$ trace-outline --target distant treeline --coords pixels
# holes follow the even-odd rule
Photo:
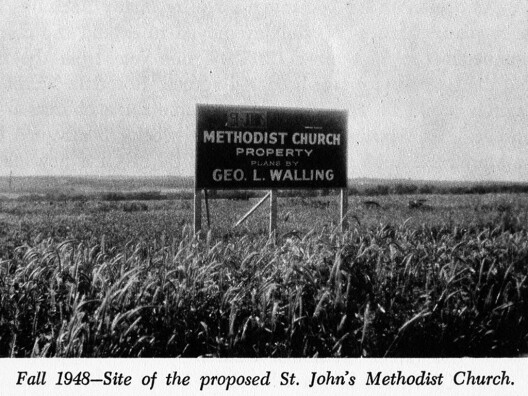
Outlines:
[[[21,200],[96,200],[113,201],[140,200],[191,199],[193,194],[194,178],[177,176],[143,177],[80,177],[66,176],[60,177],[46,176],[32,177],[0,177],[0,200],[3,194],[17,194]],[[497,193],[528,193],[528,183],[488,182],[435,182],[404,180],[364,179],[349,179],[349,195],[368,196],[414,194],[474,194]],[[208,192],[211,198],[240,199],[246,199],[263,196],[263,191],[256,191],[224,190]],[[282,190],[278,193],[282,196],[318,196],[335,195],[339,191],[330,189],[317,190]]]
[[[431,185],[425,184],[419,185],[402,183],[392,185],[380,184],[376,185],[350,186],[348,190],[349,195],[358,196],[403,195],[454,194],[475,194],[498,193],[528,193],[528,184],[474,184],[465,186],[457,185]],[[34,201],[86,201],[90,200],[113,201],[139,201],[185,199],[192,199],[193,195],[192,187],[173,192],[149,191],[138,191],[134,192],[128,191],[119,192],[111,191],[99,193],[79,193],[49,192],[45,194],[30,194],[19,196],[17,200]],[[222,199],[245,200],[262,197],[266,191],[255,190],[208,190],[208,197],[212,199]],[[316,189],[312,190],[279,190],[278,195],[284,197],[312,197],[337,195],[340,190],[332,189]]]
[[[22,176],[10,178],[0,176],[0,192],[10,193],[31,194],[47,194],[60,193],[68,195],[80,194],[88,194],[109,191],[119,192],[123,191],[179,189],[192,188],[194,184],[194,177],[172,176],[142,177],[105,177],[45,176]]]
[[[499,193],[528,193],[528,184],[503,184],[495,183],[460,185],[435,185],[423,184],[418,186],[411,183],[406,184],[401,183],[393,185],[389,185],[381,184],[373,186],[359,187],[349,187],[349,195],[362,195],[369,196],[394,194],[399,195],[426,194],[476,194]]]

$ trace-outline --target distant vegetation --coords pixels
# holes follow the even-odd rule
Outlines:
[[[350,195],[368,195],[366,196],[395,194],[399,195],[420,194],[476,194],[499,193],[528,193],[528,184],[500,183],[477,184],[471,183],[467,185],[424,184],[419,186],[412,183],[405,184],[400,183],[392,185],[383,184],[361,188],[350,188]]]
[[[9,177],[0,177],[0,193],[33,194],[47,195],[46,194],[81,195],[108,192],[158,191],[188,189],[192,188],[194,184],[193,177],[168,176],[162,177],[82,177],[62,176],[58,177],[48,176],[29,176],[27,177],[12,177],[11,189],[9,183]]]
[[[38,201],[42,200],[53,201],[79,201],[94,200],[113,201],[190,199],[193,194],[194,181],[192,177],[166,177],[127,178],[111,177],[13,177],[12,188],[9,188],[9,181],[7,177],[0,177],[0,199],[16,199]],[[359,179],[349,180],[349,196],[415,195],[448,194],[524,193],[528,193],[528,183],[497,183],[421,182]],[[241,200],[262,196],[262,191],[254,191],[223,190],[225,191],[209,191],[209,198],[214,199],[219,198]],[[339,191],[330,189],[320,190],[281,190],[280,195],[284,197],[293,197],[297,196],[310,197],[337,195]]]

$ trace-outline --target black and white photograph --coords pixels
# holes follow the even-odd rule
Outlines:
[[[528,346],[528,2],[511,0],[251,1],[104,0],[4,0],[0,2],[0,362],[0,382],[13,392],[97,392],[107,386],[110,392],[170,392],[170,385],[186,386],[188,394],[208,392],[350,392],[384,386],[385,392],[469,392],[519,394],[528,387],[526,379],[497,362],[527,369]],[[143,378],[125,374],[123,364],[154,365],[194,365],[193,374],[186,378],[180,370],[145,370]],[[198,363],[233,368],[238,373],[204,374]],[[379,370],[361,368],[370,362],[391,365]],[[108,359],[115,360],[116,368],[96,369]],[[253,364],[264,369],[244,373]]]

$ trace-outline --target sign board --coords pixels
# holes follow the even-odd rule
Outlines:
[[[347,115],[344,111],[209,105],[197,105],[196,170],[196,189],[268,189],[347,188]]]

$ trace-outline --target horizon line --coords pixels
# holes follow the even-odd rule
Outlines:
[[[145,179],[168,178],[187,178],[194,179],[195,175],[178,175],[174,174],[152,175],[126,175],[114,174],[98,175],[94,174],[82,175],[67,174],[61,175],[40,175],[36,174],[28,175],[12,175],[0,175],[0,179],[35,178],[68,178],[101,179]],[[364,180],[376,180],[390,182],[398,182],[398,181],[411,183],[415,182],[424,183],[488,183],[504,184],[506,183],[515,184],[528,184],[528,181],[500,180],[493,179],[469,180],[429,179],[418,179],[402,177],[387,177],[365,176],[356,176],[354,177],[347,177],[347,181]]]

